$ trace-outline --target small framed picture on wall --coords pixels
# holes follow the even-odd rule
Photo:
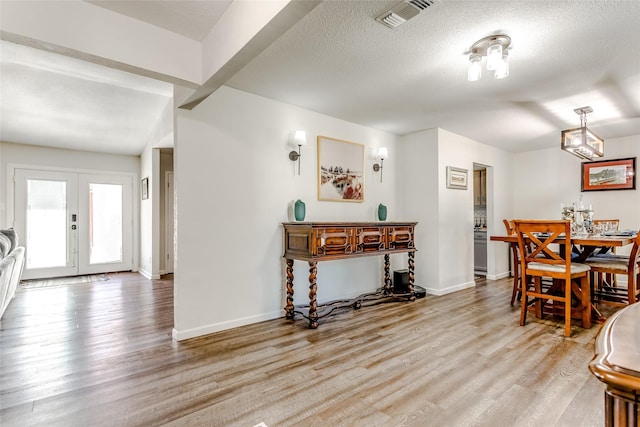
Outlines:
[[[142,179],[141,184],[141,190],[142,200],[144,200],[148,199],[148,177],[146,177]]]
[[[448,166],[446,168],[446,184],[447,188],[454,189],[461,189],[466,190],[468,185],[467,180],[468,170],[466,169]]]

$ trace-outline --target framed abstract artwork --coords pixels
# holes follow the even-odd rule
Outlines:
[[[318,162],[318,200],[349,202],[364,202],[364,145],[323,136],[317,136]]]

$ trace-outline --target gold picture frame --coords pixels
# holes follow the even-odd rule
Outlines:
[[[364,202],[364,145],[356,143],[318,135],[317,139],[318,163],[318,181],[317,185],[318,195],[318,200],[327,201],[354,202]]]

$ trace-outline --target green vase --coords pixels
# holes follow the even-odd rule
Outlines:
[[[378,209],[378,217],[379,221],[385,221],[387,217],[387,208],[385,205],[381,204],[379,204]]]
[[[296,222],[297,221],[303,221],[305,217],[306,211],[305,203],[299,199],[295,202],[294,210],[294,214]]]

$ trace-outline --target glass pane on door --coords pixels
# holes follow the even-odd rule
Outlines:
[[[14,172],[15,180],[14,195],[15,216],[14,226],[26,248],[27,261],[22,275],[25,280],[50,277],[57,277],[131,270],[133,265],[133,210],[132,203],[133,177],[129,175],[108,175],[16,168]]]
[[[65,267],[67,260],[67,205],[67,183],[63,181],[56,181],[27,179],[27,209],[26,216],[27,230],[26,243],[27,251],[26,268]]]
[[[90,183],[89,188],[89,258],[89,264],[95,264],[121,262],[123,258],[123,229],[122,202],[123,198],[121,185]]]

